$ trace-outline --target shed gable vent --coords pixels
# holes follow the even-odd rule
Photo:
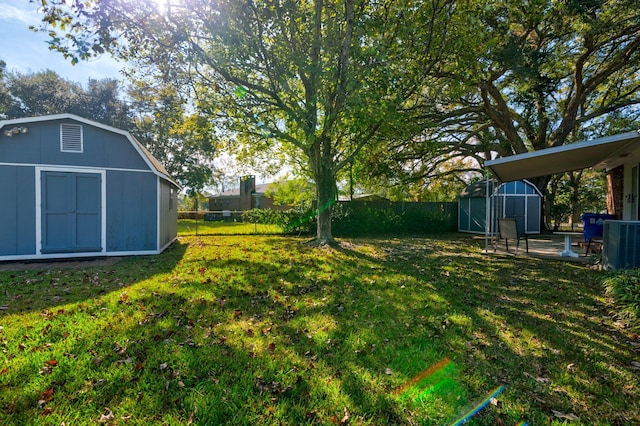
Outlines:
[[[68,152],[83,153],[83,130],[81,125],[69,124],[61,124],[60,130],[61,142],[61,152]]]

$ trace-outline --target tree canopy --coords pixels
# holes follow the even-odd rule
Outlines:
[[[136,64],[136,70],[161,86],[169,84],[192,101],[185,107],[234,147],[249,153],[282,151],[303,164],[315,181],[319,213],[317,235],[320,242],[332,240],[328,207],[335,198],[336,180],[347,165],[366,174],[384,174],[392,183],[409,179],[428,183],[435,177],[463,172],[479,171],[485,159],[553,147],[609,132],[608,122],[631,123],[640,102],[640,11],[635,0],[537,0],[522,3],[511,0],[432,1],[388,0],[373,2],[362,0],[277,0],[217,1],[177,0],[160,6],[155,1],[102,0],[86,5],[81,1],[52,0],[43,4],[45,30],[51,33],[50,45],[75,61],[106,51]],[[551,177],[542,177],[534,182],[544,192]]]
[[[170,86],[160,90],[143,82],[132,82],[127,89],[126,101],[121,84],[116,79],[88,79],[85,89],[80,83],[66,80],[53,71],[46,70],[31,73],[0,72],[0,117],[7,119],[66,113],[73,114],[130,132],[154,154],[165,166],[171,175],[194,195],[202,190],[211,181],[213,170],[211,158],[216,148],[213,132],[209,123],[197,115],[186,111],[185,103]],[[0,65],[0,71],[5,69]]]
[[[43,5],[45,24],[59,24],[65,35],[52,33],[51,45],[76,61],[106,50],[153,72],[164,81],[170,80],[192,91],[194,101],[192,107],[205,114],[237,144],[251,144],[254,148],[278,145],[304,158],[315,182],[319,214],[317,236],[320,243],[332,241],[329,207],[335,199],[335,175],[357,156],[364,146],[383,140],[392,131],[409,131],[413,122],[408,116],[408,108],[422,88],[425,77],[440,58],[454,2],[449,0],[427,2],[343,0],[281,1],[265,0],[204,2],[187,0],[168,4],[164,9],[149,1],[130,2],[121,0],[99,1],[88,7],[78,0],[70,3],[56,0]]]
[[[458,3],[446,57],[436,69],[437,84],[432,87],[422,105],[425,130],[420,139],[396,140],[390,147],[389,166],[401,169],[414,180],[439,174],[441,169],[439,165],[453,158],[475,158],[480,167],[486,158],[516,154],[558,146],[585,138],[601,136],[612,130],[607,123],[612,114],[621,117],[637,116],[640,97],[640,10],[634,0],[607,1],[595,0],[586,1],[572,0],[561,1],[543,0],[527,2],[481,0]],[[544,191],[550,177],[537,180],[538,187]]]

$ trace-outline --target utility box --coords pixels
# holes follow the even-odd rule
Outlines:
[[[605,220],[603,226],[603,268],[607,270],[631,269],[640,267],[640,221],[627,221]]]

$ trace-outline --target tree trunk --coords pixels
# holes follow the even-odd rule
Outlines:
[[[335,181],[332,169],[326,158],[322,157],[318,168],[315,174],[317,202],[317,231],[316,240],[318,245],[331,244],[334,242],[331,229],[331,208],[335,201],[335,192],[334,194]]]
[[[552,218],[551,209],[554,202],[555,194],[555,190],[549,191],[548,186],[552,179],[552,176],[544,176],[536,178],[527,179],[536,186],[543,196],[543,209],[541,217],[541,229],[551,229]]]

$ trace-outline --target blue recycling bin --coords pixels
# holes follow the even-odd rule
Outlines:
[[[583,224],[584,235],[585,241],[589,241],[593,238],[599,238],[603,236],[603,225],[605,220],[615,220],[617,216],[610,214],[585,213],[581,215],[581,220]]]

